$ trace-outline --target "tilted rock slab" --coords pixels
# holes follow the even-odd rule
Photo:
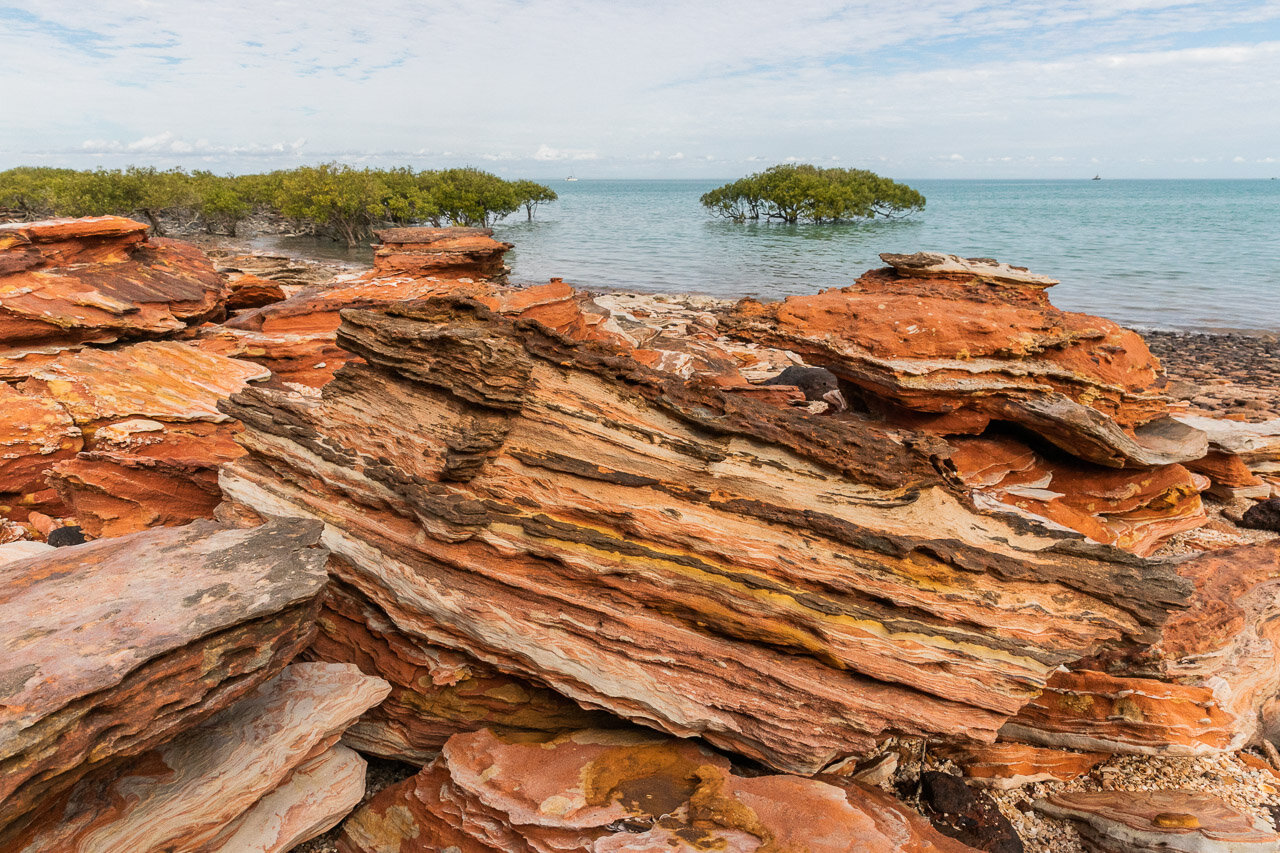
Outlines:
[[[123,218],[111,216],[70,220],[0,224],[0,354],[33,346],[62,345],[168,335],[208,319],[219,319],[223,315],[226,286],[205,255],[192,245],[164,239],[147,240],[147,225]]]
[[[310,641],[326,578],[318,524],[284,520],[253,529],[226,529],[207,521],[64,548],[0,567],[0,719],[0,842],[30,811],[38,809],[92,771],[152,749],[232,703],[275,674]]]
[[[1073,821],[1088,849],[1096,853],[1249,853],[1275,853],[1280,850],[1280,836],[1269,822],[1245,813],[1210,795],[1189,790],[1117,791],[1060,793],[1035,802],[1035,808],[1048,816]]]
[[[251,382],[269,378],[269,372],[261,366],[216,355],[178,341],[147,341],[112,349],[91,349],[64,353],[33,372],[18,386],[24,398],[63,413],[71,427],[53,418],[37,422],[49,447],[80,442],[84,449],[77,454],[57,450],[28,458],[28,471],[44,466],[41,487],[54,489],[66,510],[93,537],[121,535],[160,525],[176,525],[210,515],[222,498],[217,486],[217,466],[242,454],[231,438],[240,426],[215,408],[218,402]],[[15,504],[20,507],[37,503],[30,492]]]
[[[474,302],[439,299],[379,311],[346,311],[338,339],[366,364],[348,363],[320,397],[247,388],[223,407],[246,426],[240,438],[250,454],[222,468],[221,485],[229,500],[266,515],[322,518],[339,577],[378,605],[401,632],[550,687],[575,701],[681,736],[697,735],[782,770],[812,772],[850,754],[869,751],[887,733],[939,734],[992,740],[1001,723],[1037,694],[1055,668],[1103,645],[1151,642],[1170,609],[1182,607],[1191,586],[1167,563],[1143,560],[1019,518],[978,512],[934,464],[946,445],[925,435],[885,429],[871,422],[815,417],[642,368],[613,346],[573,343],[536,323],[499,318]]]
[[[46,472],[57,462],[74,458],[84,445],[83,433],[63,406],[56,401],[22,393],[6,383],[0,382],[0,517],[22,520],[33,510],[57,509],[61,502],[45,480]]]
[[[282,851],[333,826],[358,803],[364,789],[365,761],[336,743],[343,730],[363,711],[382,700],[389,688],[382,680],[363,675],[352,665],[303,663],[291,665],[234,704],[163,746],[138,756],[126,765],[81,781],[40,816],[9,849],[19,853],[96,853],[163,850],[172,853]]]
[[[424,853],[449,849],[467,853],[532,850],[582,851],[586,853],[680,853],[710,850],[740,853],[768,850],[799,850],[821,853],[863,850],[887,853],[971,853],[972,848],[939,834],[919,815],[879,791],[829,776],[825,781],[788,776],[741,777],[733,773],[725,759],[688,742],[631,732],[580,731],[548,740],[505,741],[485,730],[451,738],[436,761],[417,775],[381,792],[346,823],[338,845],[340,853]]]
[[[1103,318],[1061,311],[1050,304],[1044,290],[1053,280],[1036,281],[1006,265],[920,252],[915,256],[881,255],[893,268],[869,271],[852,286],[765,304],[744,299],[721,325],[733,336],[796,352],[810,364],[826,367],[865,393],[916,415],[911,422],[940,433],[978,433],[991,420],[1017,423],[1081,459],[1112,467],[1145,467],[1190,461],[1204,456],[1209,446],[1203,432],[1169,417],[1161,367],[1139,335]],[[918,421],[921,414],[935,416],[932,428]],[[919,254],[932,255],[932,262],[920,261]]]
[[[422,766],[432,760],[451,734],[488,728],[502,734],[537,732],[559,732],[617,724],[616,718],[585,710],[560,694],[515,676],[503,674],[486,664],[452,650],[428,644],[401,632],[379,607],[342,582],[332,581],[318,620],[317,636],[303,656],[310,660],[356,663],[363,671],[377,674],[391,683],[391,695],[347,730],[343,741],[361,751]]]

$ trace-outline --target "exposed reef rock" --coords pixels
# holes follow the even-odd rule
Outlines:
[[[352,751],[336,743],[346,725],[387,694],[387,685],[349,665],[305,663],[292,665],[231,706],[159,747],[83,780],[50,806],[5,849],[18,853],[88,853],[92,851],[168,851],[172,853],[242,853],[283,851],[332,827],[358,803],[364,791],[365,762]]]
[[[811,772],[850,754],[868,751],[887,733],[936,734],[991,740],[1002,722],[1038,693],[1055,668],[1100,648],[1154,642],[1169,610],[1184,606],[1190,587],[1167,562],[1144,561],[1032,522],[978,511],[938,467],[947,446],[923,434],[889,429],[851,413],[821,418],[646,369],[617,346],[570,341],[539,324],[499,317],[473,301],[440,298],[373,311],[347,311],[337,340],[365,363],[348,362],[320,397],[248,388],[222,407],[243,422],[247,456],[223,467],[222,488],[231,501],[264,515],[320,517],[341,578],[379,606],[400,631],[548,686],[582,704],[682,736],[695,734],[778,769]]]
[[[1169,418],[1159,364],[1138,335],[1102,318],[1060,311],[1049,303],[1044,290],[1053,281],[991,262],[922,253],[911,256],[882,255],[894,267],[866,273],[852,286],[766,305],[745,299],[726,320],[725,327],[735,337],[795,351],[809,363],[827,368],[868,396],[904,410],[904,422],[943,433],[978,433],[992,420],[1016,423],[1080,458],[1111,467],[1146,467],[1188,461],[1204,456],[1208,441],[1201,431]]]
[[[0,224],[0,352],[32,346],[44,347],[167,335],[204,320],[222,317],[226,285],[202,252],[190,245],[162,239],[147,240],[145,224],[118,217],[102,217],[86,219]]]
[[[416,776],[381,792],[346,823],[338,848],[343,853],[421,853],[451,849],[469,853],[518,850],[553,850],[589,853],[680,853],[711,850],[739,853],[773,850],[802,850],[819,853],[861,850],[894,853],[973,853],[971,848],[936,833],[924,819],[881,792],[838,778],[808,779],[791,776],[740,777],[723,758],[689,743],[632,732],[607,732],[587,730],[548,740],[505,741],[486,731],[451,737],[439,758]]]
[[[503,261],[504,253],[514,245],[492,240],[493,230],[489,228],[419,228],[385,228],[374,233],[380,242],[374,253],[374,268],[379,275],[403,275],[500,280],[508,271]]]
[[[277,673],[311,638],[325,580],[325,549],[315,547],[321,531],[315,523],[288,521],[240,531],[202,522],[55,550],[0,567],[0,710],[0,849],[12,850],[5,840],[22,829],[26,816],[47,812],[52,801],[87,775],[157,747],[235,701]]]

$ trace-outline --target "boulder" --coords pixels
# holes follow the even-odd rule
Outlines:
[[[374,250],[374,270],[379,275],[402,275],[499,280],[508,272],[502,258],[514,244],[494,241],[492,228],[472,228],[452,227],[440,228],[411,227],[382,229],[374,232],[379,241]]]
[[[325,581],[325,549],[316,547],[321,526],[303,521],[282,521],[251,529],[227,529],[207,521],[63,548],[0,567],[0,643],[6,651],[0,666],[0,849],[6,832],[18,831],[26,815],[47,810],[50,802],[92,772],[157,747],[238,700],[281,670],[311,639]]]
[[[108,216],[82,219],[0,224],[0,351],[89,342],[110,342],[116,339],[167,336],[203,320],[220,318],[224,311],[225,285],[206,257],[194,246],[170,240],[146,238],[147,225],[126,219]]]
[[[866,273],[852,286],[767,304],[744,299],[722,325],[733,337],[794,351],[810,364],[825,367],[869,397],[918,416],[934,417],[933,432],[977,433],[991,420],[1015,423],[1080,458],[1108,467],[1147,467],[1184,462],[1205,456],[1208,441],[1200,430],[1169,417],[1161,367],[1137,334],[1101,318],[1061,311],[1050,304],[1044,291],[1054,281],[987,260],[918,252],[915,256],[881,255],[891,267]]]
[[[1187,853],[1273,853],[1280,850],[1280,837],[1269,821],[1247,814],[1208,794],[1186,790],[1160,791],[1114,791],[1059,793],[1035,802],[1035,808],[1047,816],[1073,821],[1089,851],[1097,853],[1167,853],[1172,850]]]
[[[1249,508],[1243,513],[1240,523],[1243,527],[1280,533],[1280,498],[1270,498]]]
[[[302,663],[291,666],[209,719],[127,763],[81,780],[4,848],[17,853],[84,853],[108,850],[247,853],[251,851],[285,851],[333,826],[358,804],[364,789],[365,761],[336,742],[346,726],[387,694],[387,684],[348,665]]]
[[[401,633],[449,649],[593,707],[680,736],[695,735],[783,771],[813,772],[852,754],[868,752],[889,732],[992,740],[1003,722],[1037,694],[1057,667],[1106,647],[1152,643],[1170,610],[1184,607],[1190,587],[1169,561],[1142,560],[1062,529],[976,508],[940,464],[947,446],[932,436],[887,428],[850,411],[831,419],[721,391],[705,381],[649,370],[611,342],[577,343],[533,321],[500,317],[474,301],[451,297],[366,311],[348,310],[336,339],[354,355],[318,397],[264,388],[243,390],[222,407],[246,425],[239,439],[250,453],[223,467],[220,484],[231,505],[264,515],[321,518],[340,578],[378,606]]]
[[[836,778],[820,780],[788,776],[743,777],[734,773],[726,760],[690,742],[625,731],[580,731],[548,740],[504,740],[485,730],[451,737],[438,759],[419,774],[381,792],[346,823],[337,847],[341,853],[410,853],[454,849],[468,853],[532,849],[610,853],[717,850],[738,853],[766,850],[802,850],[818,853],[857,850],[922,853],[972,853],[972,848],[938,834],[916,813],[877,790]]]

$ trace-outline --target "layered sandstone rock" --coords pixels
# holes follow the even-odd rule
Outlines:
[[[888,853],[964,853],[973,849],[938,834],[918,815],[878,791],[839,779],[816,780],[789,776],[744,777],[734,774],[725,760],[690,743],[629,732],[587,731],[540,741],[505,741],[486,731],[451,737],[439,759],[416,776],[382,792],[346,823],[338,849],[344,853],[410,853],[454,849],[468,853],[530,849],[610,853],[715,850],[742,853],[764,850],[850,851],[873,850]]]
[[[440,299],[346,314],[338,340],[366,363],[349,362],[318,398],[264,389],[243,391],[224,408],[247,426],[240,439],[251,454],[223,468],[222,490],[235,503],[266,515],[323,518],[340,577],[378,605],[400,632],[541,683],[578,702],[679,735],[696,735],[780,769],[811,772],[848,755],[867,751],[889,732],[991,739],[1004,720],[1037,694],[1056,667],[1106,645],[1152,642],[1169,609],[1182,606],[1189,586],[1167,562],[1144,561],[1032,522],[976,510],[936,464],[947,448],[928,436],[885,428],[855,415],[823,418],[646,369],[615,345],[572,342],[536,323],[499,317],[472,301]]]
[[[61,504],[57,496],[45,481],[45,474],[55,463],[73,458],[84,444],[81,430],[63,406],[56,401],[23,393],[0,381],[0,517],[22,520],[32,511],[55,509]]]
[[[1064,312],[1049,304],[1045,290],[1054,281],[984,259],[921,253],[911,256],[881,255],[892,267],[865,273],[855,285],[766,305],[744,299],[724,324],[737,337],[794,351],[811,364],[826,366],[900,421],[943,433],[978,433],[992,420],[1018,424],[1078,457],[1109,467],[1148,467],[1202,458],[1208,445],[1202,432],[1168,417],[1161,368],[1138,335],[1102,318]]]
[[[588,712],[559,694],[520,678],[506,675],[475,659],[403,634],[379,607],[347,585],[332,583],[318,621],[318,635],[304,655],[310,660],[354,662],[365,672],[377,674],[391,683],[391,695],[347,730],[343,741],[361,751],[420,765],[429,762],[452,734],[486,728],[503,735],[536,732],[561,732],[596,726],[609,727],[612,718],[599,712]]]
[[[1167,465],[1144,469],[1114,469],[1038,452],[1020,439],[1005,435],[987,435],[979,437],[951,437],[951,460],[962,479],[984,497],[1081,532],[1094,541],[1112,544],[1141,555],[1150,555],[1171,535],[1201,526],[1208,519],[1199,494],[1203,485],[1182,465]]]
[[[1214,479],[1223,498],[1242,497],[1263,499],[1280,494],[1280,418],[1255,423],[1202,416],[1180,415],[1177,420],[1191,427],[1205,432],[1209,439],[1211,453],[1204,459],[1194,464]]]
[[[291,665],[228,708],[159,747],[79,782],[5,848],[20,853],[84,853],[115,850],[248,853],[252,851],[283,851],[332,827],[358,803],[363,793],[365,762],[337,741],[346,725],[386,695],[388,685],[347,665],[305,663]]]
[[[216,408],[217,402],[252,381],[265,379],[270,373],[260,366],[215,355],[178,341],[143,342],[110,350],[90,349],[63,353],[30,374],[15,391],[0,384],[0,394],[12,397],[22,405],[8,411],[25,420],[26,441],[17,441],[16,452],[29,451],[13,463],[21,477],[0,481],[0,494],[16,485],[16,497],[7,501],[9,517],[25,518],[21,511],[35,509],[73,514],[87,533],[95,537],[121,535],[160,525],[176,525],[210,515],[221,498],[217,485],[217,466],[243,452],[231,439],[239,426]]]
[[[1098,853],[1162,853],[1169,850],[1189,853],[1273,853],[1280,850],[1280,836],[1267,821],[1247,814],[1210,795],[1188,790],[1118,791],[1061,793],[1036,801],[1035,808],[1046,815],[1074,822],[1089,850]]]
[[[385,228],[374,233],[380,242],[374,249],[374,270],[381,275],[402,275],[499,280],[508,272],[502,258],[514,244],[494,241],[492,229],[451,227],[443,228]]]
[[[203,522],[60,549],[0,567],[0,643],[7,652],[0,661],[0,841],[20,828],[26,814],[48,809],[50,801],[93,771],[156,747],[239,699],[275,674],[310,641],[325,581],[325,550],[316,546],[320,525],[290,520],[241,531]]]
[[[1032,746],[1020,743],[999,742],[992,744],[968,744],[938,749],[938,754],[954,762],[963,769],[965,777],[974,784],[1001,789],[1011,789],[1038,782],[1059,782],[1077,779],[1111,756],[1105,752],[1081,752]]]
[[[0,225],[0,351],[86,342],[107,342],[120,338],[154,337],[174,333],[191,324],[221,317],[226,286],[205,256],[193,246],[163,239],[148,240],[144,224],[117,217],[94,218]]]

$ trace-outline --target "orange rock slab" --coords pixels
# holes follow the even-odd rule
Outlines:
[[[1110,757],[1106,752],[1080,752],[1031,746],[1026,744],[1007,742],[998,742],[993,744],[964,744],[933,750],[936,754],[951,760],[961,767],[967,780],[974,784],[1001,789],[1009,789],[1039,782],[1062,782],[1077,779]]]
[[[501,735],[537,732],[554,733],[614,723],[607,714],[586,711],[557,693],[518,677],[506,675],[479,661],[450,650],[418,641],[398,630],[381,609],[342,582],[332,582],[319,618],[317,637],[304,655],[305,659],[332,662],[350,662],[391,682],[391,693],[387,700],[368,712],[344,734],[344,741],[362,752],[422,765],[430,761],[452,734],[488,728]],[[339,575],[350,572],[336,564],[331,570]]]
[[[0,849],[13,850],[7,840],[29,823],[28,815],[48,814],[51,802],[91,773],[158,746],[229,705],[273,676],[310,641],[326,577],[319,525],[293,521],[239,531],[204,522],[63,548],[0,567],[0,642],[6,650],[0,670]]]
[[[345,853],[421,853],[452,848],[465,853],[536,849],[609,853],[716,850],[738,853],[772,850],[840,851],[873,850],[885,853],[971,853],[972,848],[939,834],[919,815],[880,792],[843,780],[823,781],[790,776],[739,777],[724,760],[689,743],[630,732],[605,732],[588,730],[539,741],[505,741],[486,731],[455,736],[446,744],[440,758],[418,775],[381,792],[346,823],[338,848]]]
[[[852,286],[767,304],[744,299],[725,321],[725,328],[735,337],[794,351],[811,364],[826,367],[870,396],[918,413],[940,415],[967,414],[965,432],[973,431],[972,416],[1019,424],[1078,457],[1109,467],[1145,467],[1186,461],[1204,456],[1208,444],[1203,432],[1169,418],[1160,365],[1137,334],[1101,318],[1061,311],[1048,302],[1045,290],[1052,280],[1033,280],[1005,265],[921,252],[922,257],[883,255],[893,267],[867,272]]]
[[[0,382],[0,516],[23,521],[29,512],[36,510],[57,509],[59,505],[56,495],[52,495],[45,480],[45,472],[57,462],[72,459],[83,446],[82,432],[62,405],[55,401],[22,393],[6,383]]]
[[[507,270],[503,261],[504,254],[514,245],[494,240],[492,229],[455,227],[437,228],[416,227],[382,229],[374,232],[380,242],[374,249],[374,272],[380,276],[398,276],[403,275],[496,280],[502,278]]]
[[[388,685],[347,665],[307,663],[292,665],[227,708],[157,748],[79,782],[6,848],[14,853],[87,853],[92,850],[165,850],[174,853],[284,851],[334,825],[358,803],[364,789],[365,761],[335,742],[356,716],[385,697]]]
[[[1018,439],[1009,436],[987,435],[979,437],[951,437],[951,460],[963,480],[983,496],[1081,532],[1094,541],[1115,545],[1146,557],[1172,535],[1202,526],[1208,519],[1200,497],[1200,482],[1182,465],[1168,465],[1145,469],[1114,469],[1060,456],[1049,458]]]
[[[107,342],[122,338],[154,337],[171,334],[206,319],[221,317],[224,310],[225,284],[206,257],[194,246],[164,239],[147,240],[146,225],[116,216],[0,225],[0,350],[57,343]]]

